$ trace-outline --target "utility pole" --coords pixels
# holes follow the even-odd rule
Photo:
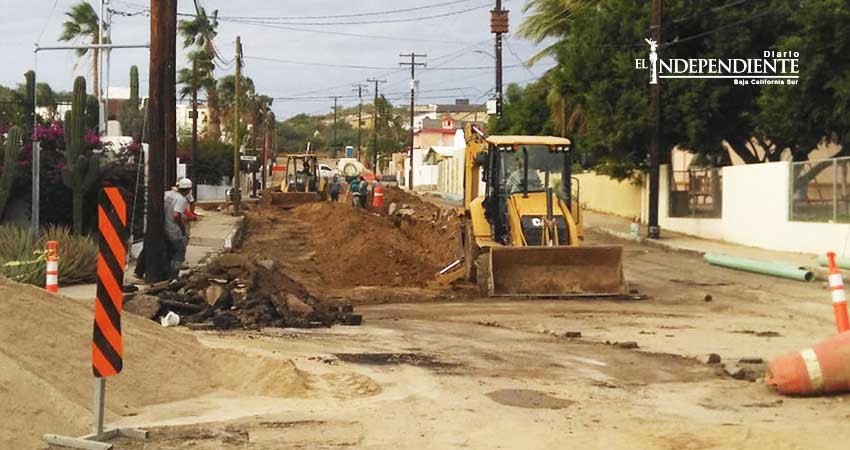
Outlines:
[[[657,83],[651,86],[652,92],[651,102],[653,113],[654,130],[651,142],[650,157],[650,186],[648,235],[649,239],[660,239],[659,212],[660,164],[662,140],[661,107],[661,85]],[[661,27],[662,5],[661,0],[652,0],[653,9],[652,18],[652,39],[658,43],[660,51],[662,38]]]
[[[238,216],[241,211],[241,185],[240,162],[240,148],[241,144],[240,127],[240,105],[242,66],[242,53],[241,36],[236,36],[236,67],[235,90],[234,146],[233,165],[233,181],[232,192],[234,207],[234,216]]]
[[[358,108],[358,138],[357,157],[358,161],[361,161],[362,141],[362,113],[363,103],[362,99],[363,93],[363,88],[368,86],[361,83],[358,83],[354,85],[358,94],[359,103]]]
[[[197,156],[198,138],[198,74],[197,61],[193,61],[192,74],[192,81],[193,85],[192,94],[192,109],[191,113],[192,125],[192,136],[191,159],[191,178],[193,182],[193,197],[197,200],[197,187],[198,181],[196,178],[196,169],[198,160]]]
[[[174,65],[176,61],[168,59],[168,41],[176,39],[176,0],[151,0],[151,34],[150,57],[149,93],[148,110],[151,118],[147,126],[149,141],[148,170],[147,227],[144,241],[145,263],[146,268],[145,279],[150,284],[168,279],[168,261],[165,245],[164,220],[164,200],[163,195],[166,189],[164,166],[165,140],[164,119],[167,106],[167,92],[174,89],[174,84],[168,84],[168,75],[169,65]]]
[[[386,83],[386,80],[372,79],[368,79],[366,82],[375,83],[375,88],[373,120],[374,145],[373,170],[377,175],[377,169],[379,158],[379,139],[378,135],[379,131],[378,118],[379,117],[378,110],[379,86],[380,83]]]
[[[177,102],[176,87],[177,83],[176,72],[176,60],[177,38],[176,33],[168,35],[167,44],[167,69],[165,73],[167,86],[165,112],[164,116],[165,124],[164,130],[165,134],[165,178],[166,188],[176,185],[177,153],[177,141],[176,110]],[[165,25],[169,30],[177,28],[177,0],[167,0],[169,11],[165,20],[169,21]]]
[[[334,108],[333,137],[332,150],[333,158],[335,159],[338,157],[337,152],[338,145],[337,140],[337,130],[338,112],[337,114],[338,108],[338,102],[339,96],[333,96],[334,104]]]
[[[414,130],[415,108],[415,99],[416,85],[415,70],[417,66],[421,67],[425,67],[426,63],[417,63],[415,58],[424,58],[428,56],[424,54],[418,54],[411,52],[412,53],[399,55],[404,58],[410,57],[410,63],[405,62],[399,63],[403,67],[409,65],[411,69],[410,102],[410,124],[409,147],[408,152],[410,168],[408,175],[408,186],[412,192],[414,185],[414,155]]]
[[[496,86],[496,112],[497,116],[501,116],[503,101],[503,53],[502,49],[503,45],[503,34],[509,33],[509,11],[502,9],[502,0],[496,0],[496,5],[495,9],[491,11],[491,33],[495,34]]]

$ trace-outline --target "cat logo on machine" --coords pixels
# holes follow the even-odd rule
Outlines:
[[[533,227],[538,228],[542,228],[544,225],[543,219],[535,217],[536,218],[532,218],[531,222]]]

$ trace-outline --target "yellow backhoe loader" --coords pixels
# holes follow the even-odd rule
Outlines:
[[[570,297],[617,296],[627,294],[622,265],[622,246],[579,246],[582,239],[581,217],[577,186],[571,175],[571,142],[565,138],[534,136],[488,136],[469,124],[465,129],[467,145],[465,158],[464,201],[465,214],[463,223],[462,246],[465,275],[468,280],[477,281],[482,294],[491,297]]]
[[[272,193],[272,204],[287,209],[293,208],[303,204],[314,203],[323,200],[326,182],[320,175],[317,155],[313,153],[293,154],[287,155],[286,171],[280,187],[280,192]]]

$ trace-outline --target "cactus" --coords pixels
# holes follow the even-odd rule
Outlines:
[[[16,174],[17,162],[21,149],[21,133],[19,127],[12,127],[9,131],[3,146],[3,161],[2,172],[0,175],[0,216],[1,218],[10,197],[13,182]]]
[[[36,87],[35,72],[31,70],[25,73],[26,86],[25,99],[25,105],[26,111],[25,115],[26,121],[25,127],[31,130],[35,123],[35,119],[36,103],[35,99],[36,93]]]
[[[97,98],[94,95],[85,97],[83,109],[80,110],[84,114],[83,123],[85,128],[100,132],[99,128],[100,126],[100,104]]]
[[[130,70],[130,97],[129,102],[130,108],[134,111],[138,111],[140,106],[139,87],[139,76],[138,67],[134,65]]]
[[[73,208],[73,228],[76,233],[83,233],[83,207],[86,194],[93,188],[100,179],[101,173],[99,156],[86,150],[85,135],[85,117],[87,99],[85,81],[84,77],[79,77],[75,80],[72,99],[72,109],[66,113],[65,126],[65,156],[66,162],[62,172],[63,183],[72,190]]]

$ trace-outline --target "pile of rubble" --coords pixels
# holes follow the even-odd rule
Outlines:
[[[276,261],[269,259],[254,260],[244,255],[228,253],[220,256],[207,265],[185,275],[178,280],[156,284],[147,289],[127,295],[125,302],[125,311],[154,320],[160,321],[171,313],[171,319],[176,314],[180,318],[179,323],[194,329],[256,329],[268,327],[295,327],[302,328],[330,326],[334,324],[360,325],[362,317],[353,313],[351,305],[337,304],[326,304],[311,294],[300,284],[280,270]]]

